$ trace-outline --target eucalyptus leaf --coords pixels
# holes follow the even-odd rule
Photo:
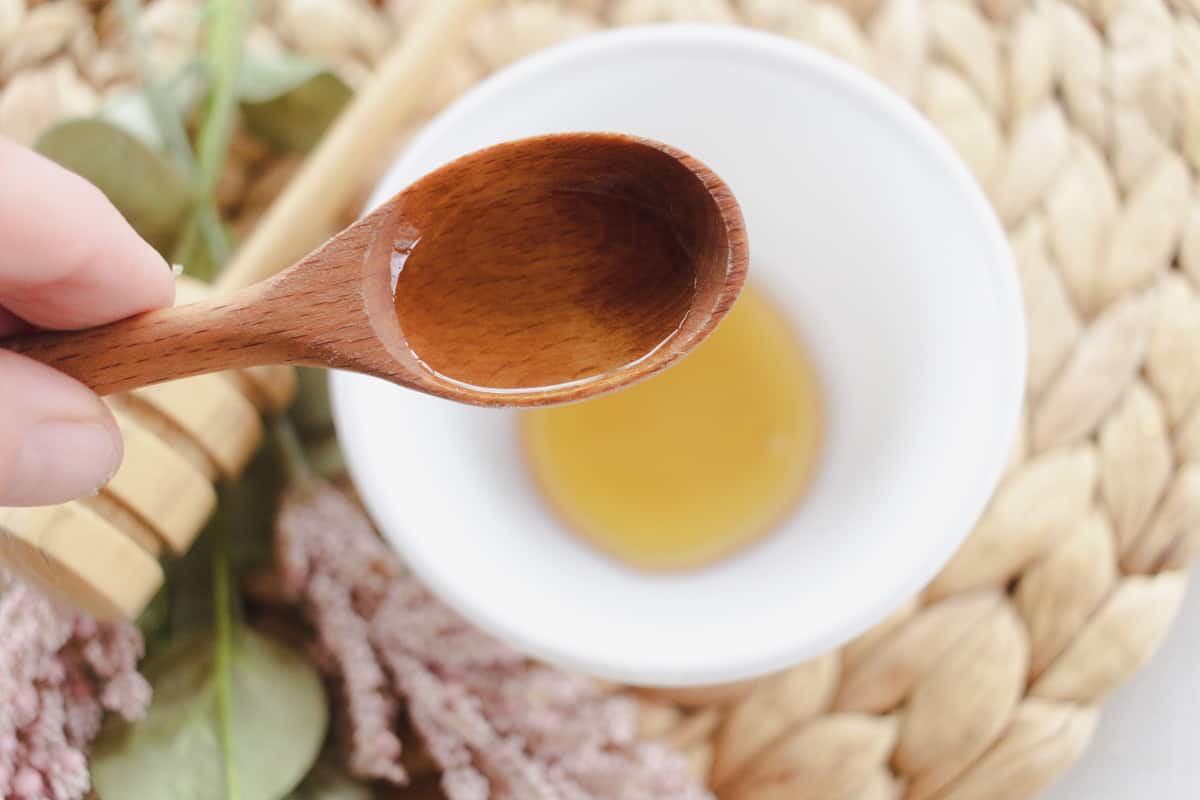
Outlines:
[[[166,157],[140,138],[119,126],[103,119],[74,119],[60,122],[44,132],[34,145],[38,151],[70,170],[79,174],[100,188],[139,233],[161,252],[167,252],[190,205],[191,194],[188,179]]]
[[[303,151],[313,146],[351,97],[353,92],[344,81],[329,69],[291,56],[266,57],[247,52],[242,67],[239,88],[243,117],[248,127],[264,140],[281,149]]]
[[[181,121],[187,122],[201,111],[212,87],[213,79],[209,65],[201,59],[194,59],[181,66],[168,80],[164,88],[165,99],[168,107],[173,107]]]
[[[113,95],[97,112],[98,117],[128,132],[156,151],[166,152],[165,138],[156,119],[150,97],[143,91],[132,90]],[[168,104],[167,111],[180,119],[187,119],[197,107],[207,91],[208,80],[203,64],[199,62],[193,62],[181,69],[165,87],[165,100]]]
[[[112,124],[133,135],[148,146],[157,151],[163,150],[163,137],[156,122],[148,100],[145,94],[139,91],[128,91],[114,96],[98,111],[97,116],[101,119]]]
[[[145,672],[155,691],[147,717],[133,724],[109,720],[96,743],[90,765],[97,796],[104,800],[225,800],[218,722],[214,637],[208,630],[183,637],[145,664]],[[302,655],[270,638],[239,625],[234,631],[230,673],[232,688],[232,733],[240,784],[241,800],[280,800],[293,791],[317,760],[329,718],[319,675]]]

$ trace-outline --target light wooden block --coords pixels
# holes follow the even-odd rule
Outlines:
[[[195,446],[200,449],[223,478],[238,475],[262,441],[262,425],[257,408],[239,391],[219,375],[202,375],[191,378],[154,385],[134,391],[133,396],[142,401],[169,422]]]
[[[102,490],[137,516],[157,533],[169,553],[180,556],[187,550],[216,506],[216,491],[204,474],[185,458],[127,415],[119,411],[116,415],[125,441],[125,457],[116,475]]]
[[[132,618],[138,615],[164,582],[163,571],[158,561],[142,549],[127,535],[97,514],[77,502],[53,506],[0,509],[0,558],[25,580],[36,585],[52,597],[104,619]]]

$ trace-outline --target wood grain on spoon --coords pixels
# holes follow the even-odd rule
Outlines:
[[[705,338],[735,301],[745,279],[748,255],[740,209],[725,184],[701,163],[668,145],[616,134],[560,134],[509,142],[472,153],[429,174],[274,278],[228,296],[158,311],[85,331],[39,333],[5,340],[2,345],[54,366],[104,394],[199,373],[271,363],[340,368],[378,376],[420,391],[476,405],[540,405],[589,397],[648,376],[668,366]]]

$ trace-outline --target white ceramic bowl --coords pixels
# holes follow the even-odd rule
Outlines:
[[[830,415],[818,477],[801,507],[781,528],[744,552],[705,570],[676,574],[641,574],[607,559],[564,530],[539,500],[518,453],[514,413],[460,406],[357,375],[337,374],[332,382],[337,424],[353,476],[379,528],[432,590],[476,625],[545,660],[615,680],[650,685],[691,685],[738,679],[776,670],[835,647],[874,624],[928,581],[969,533],[1001,474],[1020,410],[1025,366],[1024,314],[1004,235],[979,188],[947,144],[913,109],[864,74],[790,40],[734,28],[658,26],[594,35],[542,52],[495,75],[455,103],[424,130],[377,188],[372,206],[427,172],[479,147],[533,134],[591,130],[628,132],[669,142],[702,159],[729,183],[746,213],[751,251],[750,278],[786,309],[818,362]]]

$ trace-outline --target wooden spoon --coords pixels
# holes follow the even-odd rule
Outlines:
[[[5,340],[2,345],[55,367],[104,395],[200,373],[272,363],[339,368],[377,376],[422,392],[476,405],[533,406],[579,399],[614,389],[664,369],[705,339],[735,301],[745,280],[748,252],[741,212],[727,186],[703,164],[665,144],[616,134],[562,134],[513,141],[469,154],[429,174],[277,276],[231,295],[160,310],[88,330],[38,333]]]

